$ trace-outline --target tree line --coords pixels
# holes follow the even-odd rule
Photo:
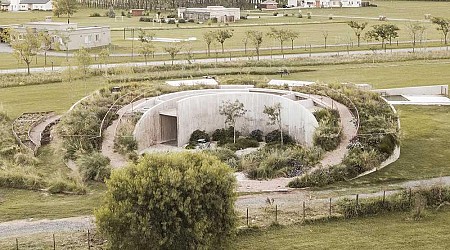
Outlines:
[[[250,9],[254,8],[255,3],[247,0],[138,0],[134,1],[128,0],[77,0],[83,7],[102,8],[106,9],[110,7],[121,9],[134,9],[157,10],[164,10],[175,9],[179,7],[193,7],[218,6],[232,7],[244,9]]]

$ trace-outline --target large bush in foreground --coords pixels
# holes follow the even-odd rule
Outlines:
[[[234,231],[236,219],[234,208],[235,194],[235,178],[229,167],[222,163],[215,157],[208,154],[180,153],[146,155],[136,164],[112,173],[111,179],[107,181],[108,190],[105,197],[105,204],[95,212],[98,228],[108,239],[112,249],[200,249],[223,246],[226,240]]]

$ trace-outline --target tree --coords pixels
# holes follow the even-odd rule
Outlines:
[[[378,41],[381,41],[382,45],[382,49],[384,47],[386,50],[385,41],[387,40],[391,41],[393,37],[394,38],[398,37],[398,33],[396,32],[400,29],[395,25],[389,24],[383,24],[379,25],[376,25],[372,26],[372,30],[369,31],[365,34],[370,38],[372,38]]]
[[[205,42],[207,45],[207,55],[210,56],[210,47],[213,42],[216,38],[216,35],[214,31],[208,31],[204,33],[203,34],[203,38]]]
[[[139,28],[139,33],[138,38],[142,43],[149,42],[153,39],[154,35],[153,33],[145,31],[146,30],[140,29]]]
[[[32,57],[37,55],[37,54],[41,49],[41,37],[39,33],[35,32],[31,29],[27,28],[24,33],[20,33],[11,29],[10,33],[9,40],[11,46],[14,51],[14,56],[19,60],[24,62],[27,66],[27,74],[30,75],[30,65],[32,61]]]
[[[283,147],[283,132],[281,120],[281,110],[282,108],[280,103],[279,102],[271,106],[266,106],[265,104],[264,108],[263,113],[267,115],[268,115],[270,121],[267,123],[270,125],[277,125],[280,132],[281,144]]]
[[[326,30],[322,31],[322,34],[324,38],[324,47],[326,50],[327,46],[327,40],[329,33],[328,35],[328,31],[324,31]]]
[[[44,51],[44,64],[46,67],[47,63],[47,53],[52,47],[54,43],[52,36],[47,32],[41,32],[39,33],[42,45],[41,49]]]
[[[413,53],[415,50],[416,42],[417,38],[420,38],[421,41],[424,32],[426,28],[425,26],[420,24],[421,23],[414,23],[410,22],[412,23],[407,24],[407,28],[409,32],[410,36],[412,40],[413,49]]]
[[[276,29],[272,27],[271,26],[271,31],[267,33],[268,36],[273,38],[279,41],[280,43],[280,49],[283,56],[284,58],[283,46],[284,42],[289,39],[289,31],[285,29]]]
[[[75,57],[78,64],[79,69],[82,70],[84,77],[85,79],[89,71],[89,66],[92,62],[92,58],[90,54],[85,48],[82,48],[75,52]]]
[[[145,42],[141,44],[141,48],[140,51],[143,56],[144,56],[145,64],[147,65],[148,60],[147,59],[149,55],[153,54],[155,50],[155,46],[151,43]]]
[[[77,12],[78,8],[78,5],[77,0],[56,0],[54,1],[53,2],[53,11],[54,15],[59,16],[65,14],[63,15],[67,15],[68,20],[68,24],[70,22],[69,19],[73,14]]]
[[[442,32],[442,33],[444,37],[444,44],[447,44],[447,38],[450,28],[450,19],[448,19],[440,17],[436,17],[432,18],[432,23],[438,25],[438,26],[437,30]]]
[[[113,171],[110,179],[107,183],[107,191],[105,195],[105,203],[95,211],[96,222],[99,230],[106,236],[112,249],[207,249],[225,245],[230,236],[234,234],[237,218],[234,208],[236,180],[230,168],[215,157],[204,153],[185,153],[156,154],[146,155],[140,159],[138,163],[125,168]]]
[[[355,21],[351,21],[347,23],[353,30],[357,38],[357,46],[360,47],[360,41],[361,35],[363,31],[366,27],[368,23],[366,22],[359,23]]]
[[[246,114],[247,110],[244,109],[244,104],[240,102],[240,101],[236,99],[235,102],[228,101],[224,102],[222,102],[222,104],[219,108],[219,114],[225,116],[225,124],[233,127],[233,143],[237,142],[236,141],[236,120]]]
[[[182,49],[182,45],[178,43],[173,43],[175,42],[171,43],[168,46],[164,47],[164,51],[168,53],[170,55],[171,59],[171,63],[172,65],[174,64],[174,60],[176,56]]]
[[[224,52],[224,43],[225,41],[233,36],[233,31],[228,29],[220,29],[215,32],[216,37],[215,37],[217,41],[221,44],[222,52],[223,54]]]
[[[257,56],[257,60],[259,61],[260,57],[260,48],[263,41],[263,37],[264,37],[263,33],[261,31],[249,30],[251,31],[247,31],[246,35],[255,48]]]
[[[105,67],[105,75],[109,74],[108,73],[107,62],[108,64],[108,59],[110,55],[110,50],[108,48],[104,48],[100,51],[99,55],[99,59],[100,63],[104,65]]]
[[[294,40],[298,38],[299,37],[299,33],[295,31],[289,30],[287,30],[287,35],[289,40],[290,38],[291,42],[291,50],[295,49],[294,48]]]

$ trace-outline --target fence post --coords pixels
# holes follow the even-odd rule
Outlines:
[[[331,218],[332,212],[332,198],[329,198],[329,218]]]
[[[385,204],[385,200],[386,192],[384,189],[383,194],[383,198],[382,203],[384,207]]]
[[[246,213],[246,222],[248,228],[249,226],[249,210],[247,206]]]
[[[19,245],[17,237],[16,240],[16,250],[19,250]]]
[[[87,232],[88,234],[88,249],[90,250],[91,249],[90,240],[90,232],[89,228]]]
[[[275,211],[275,221],[277,224],[277,217],[278,211],[277,206],[276,204]]]
[[[53,249],[56,250],[56,243],[55,238],[55,234],[53,234]]]
[[[412,194],[412,191],[410,187],[409,190],[409,203],[411,206],[411,200],[412,196],[411,198]]]
[[[359,194],[356,194],[356,206],[359,206]]]
[[[305,221],[306,217],[305,205],[305,201],[303,201],[303,221]]]

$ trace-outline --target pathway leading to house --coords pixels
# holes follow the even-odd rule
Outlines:
[[[41,122],[35,126],[31,129],[29,135],[31,140],[35,143],[38,148],[41,146],[41,139],[42,134],[47,126],[52,123],[59,119],[60,119],[61,115],[52,115]]]

